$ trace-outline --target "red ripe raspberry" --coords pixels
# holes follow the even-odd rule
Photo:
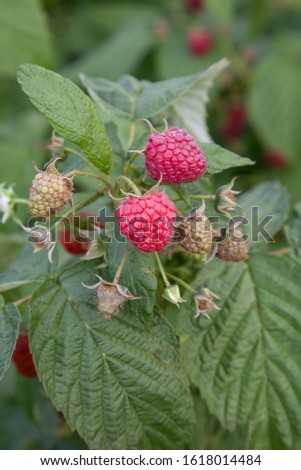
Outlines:
[[[12,360],[16,367],[20,375],[28,377],[36,377],[37,375],[29,347],[28,336],[26,335],[19,335],[14,352],[12,358]]]
[[[120,204],[116,211],[117,222],[121,232],[139,251],[148,252],[160,251],[166,247],[171,239],[173,234],[173,226],[175,219],[175,204],[163,193],[158,192],[156,193],[149,193],[139,197],[130,197],[122,202]]]
[[[201,30],[192,30],[187,33],[186,40],[186,44],[188,49],[193,55],[200,56],[204,56],[212,49],[214,41],[212,34],[209,31]]]
[[[222,133],[225,139],[229,139],[230,140],[239,137],[242,133],[246,124],[246,108],[242,105],[234,105],[228,109],[227,114],[226,120],[222,128]]]
[[[71,254],[75,255],[79,255],[87,253],[91,245],[91,241],[87,240],[87,238],[83,237],[82,236],[73,234],[71,230],[65,230],[60,233],[60,239],[61,243],[65,250]]]
[[[204,5],[204,0],[185,0],[185,4],[188,9],[191,10],[200,10]]]
[[[277,150],[270,149],[266,151],[265,156],[266,161],[270,167],[277,169],[287,169],[288,167],[288,161],[286,156],[281,152]]]
[[[194,140],[192,136],[188,134],[185,130],[177,128],[172,128],[160,133],[153,133],[149,138],[145,150],[145,165],[150,175],[154,180],[158,180],[162,177],[162,184],[178,184],[190,181],[195,181],[205,173],[207,161],[204,155]]]

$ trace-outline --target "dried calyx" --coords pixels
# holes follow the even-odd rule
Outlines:
[[[195,294],[195,298],[197,306],[197,312],[194,318],[198,318],[199,316],[203,316],[209,319],[210,319],[209,313],[213,310],[221,310],[221,308],[215,303],[214,299],[220,299],[220,297],[215,294],[207,288],[203,288],[200,293]]]
[[[99,280],[99,282],[91,286],[82,283],[83,286],[89,289],[96,289],[97,293],[98,309],[105,319],[110,320],[113,316],[117,314],[127,301],[140,299],[143,297],[136,297],[131,294],[127,288],[117,283],[111,283],[106,281],[99,276],[95,275]]]
[[[216,193],[215,208],[218,212],[225,214],[234,210],[241,206],[238,204],[236,196],[241,192],[233,190],[234,183],[237,178],[238,177],[234,177],[229,184],[219,187]]]

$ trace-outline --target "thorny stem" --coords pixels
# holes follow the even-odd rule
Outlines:
[[[164,269],[162,264],[158,253],[156,252],[155,251],[155,255],[159,268],[161,274],[164,282],[167,288],[168,287],[171,285],[168,280]]]
[[[168,277],[174,280],[183,287],[187,290],[193,294],[197,294],[196,293],[195,289],[194,289],[188,284],[184,281],[176,276],[170,273],[166,273]]]
[[[14,302],[13,302],[15,306],[18,306],[22,304],[31,299],[32,295],[31,293],[30,295],[28,295]]]
[[[124,175],[122,175],[118,177],[117,176],[116,180],[122,180],[126,182],[133,192],[135,194],[139,196],[141,196],[141,192],[137,186],[135,185],[136,184]]]
[[[118,284],[122,271],[129,254],[131,248],[131,244],[130,246],[129,244],[122,258],[115,275],[113,282],[114,284]]]

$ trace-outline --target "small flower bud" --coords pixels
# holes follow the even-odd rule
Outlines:
[[[180,304],[186,301],[182,299],[180,292],[179,286],[177,285],[173,285],[166,287],[162,295],[163,298],[168,301],[178,306],[179,308],[179,304]]]
[[[241,206],[237,202],[236,195],[240,194],[240,191],[235,191],[232,189],[234,185],[235,181],[237,177],[234,177],[229,184],[219,187],[216,193],[215,208],[218,212],[226,214],[230,212]]]
[[[111,283],[104,280],[99,276],[97,275],[95,276],[100,280],[96,285],[88,286],[82,283],[83,286],[89,289],[96,289],[97,291],[98,309],[105,319],[110,320],[116,315],[128,300],[136,300],[142,298],[133,296],[126,287],[119,285],[121,284]]]
[[[21,225],[24,231],[26,231],[29,235],[27,241],[33,244],[34,249],[34,253],[42,251],[48,250],[48,257],[50,264],[52,261],[52,254],[56,244],[56,242],[52,241],[51,232],[47,227],[37,223],[32,227],[27,228]]]

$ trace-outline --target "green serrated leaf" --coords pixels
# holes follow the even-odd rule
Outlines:
[[[40,0],[14,0],[14,2],[0,2],[0,75],[11,77],[15,76],[17,68],[20,63],[31,61],[47,66],[51,64],[53,57],[49,31],[47,25],[46,18],[42,10]]]
[[[133,295],[137,297],[142,297],[142,299],[136,300],[130,303],[126,304],[125,309],[130,312],[138,314],[142,311],[152,314],[155,301],[155,293],[157,286],[157,279],[155,273],[155,260],[154,255],[140,252],[135,249],[132,249],[129,254],[121,275],[120,284],[126,286]],[[115,241],[110,244],[108,252],[108,273],[111,279],[113,279],[123,255],[128,245],[117,241]]]
[[[198,385],[211,412],[215,414],[226,429],[233,430],[239,425],[249,421],[251,437],[246,446],[252,446],[252,433],[254,429],[264,438],[260,441],[256,440],[258,448],[292,448],[301,434],[301,426],[299,417],[301,412],[301,368],[300,363],[301,345],[300,341],[301,327],[300,307],[301,297],[300,285],[301,279],[300,264],[288,257],[282,258],[261,254],[252,256],[248,262],[234,265],[215,261],[201,271],[195,282],[195,288],[207,287],[222,298],[219,304],[222,308],[221,312],[212,313],[212,320],[203,319],[197,320],[193,319],[194,310],[192,304],[182,307],[181,320],[178,329],[181,336],[182,355],[188,372],[193,382]]]
[[[206,70],[190,76],[171,79],[154,83],[149,83],[145,82],[145,89],[138,97],[136,115],[136,119],[148,117],[164,113],[172,117],[174,124],[184,128],[200,141],[207,142],[212,141],[207,131],[206,118],[206,104],[208,100],[208,91],[214,80],[218,75],[228,64],[227,60],[223,59],[210,67]]]
[[[294,215],[292,219],[285,225],[285,233],[289,243],[290,243],[292,256],[293,255],[297,260],[301,261],[301,202],[295,206],[294,211]]]
[[[281,229],[288,216],[289,210],[289,196],[287,190],[278,182],[273,182],[261,183],[250,190],[243,193],[239,198],[239,203],[241,206],[244,217],[249,221],[249,224],[244,226],[244,232],[251,237],[251,242],[264,242],[265,238],[256,236],[256,228],[261,221],[267,216],[272,216],[271,220],[264,227],[271,237]],[[258,218],[257,215],[257,209],[258,207]]]
[[[17,308],[14,304],[8,304],[4,305],[4,300],[2,296],[0,296],[0,381],[2,378],[4,373],[7,369],[10,363],[11,357],[13,353],[19,330],[20,316],[19,312]]]
[[[122,87],[118,83],[107,80],[103,78],[90,78],[83,74],[79,75],[83,84],[96,104],[99,106],[100,110],[110,115],[116,116],[120,118],[129,119],[133,119],[134,115],[135,98]]]
[[[77,430],[92,449],[181,448],[188,440],[191,432],[192,404],[187,381],[179,364],[176,341],[170,328],[163,317],[155,313],[151,316],[142,308],[138,314],[124,309],[110,321],[105,320],[97,310],[95,293],[81,286],[81,282],[94,283],[96,268],[95,262],[80,262],[65,270],[57,279],[46,281],[34,295],[31,304],[30,343],[40,379],[57,409],[62,411],[70,425]]]
[[[235,167],[239,167],[248,165],[252,165],[255,163],[248,158],[241,157],[238,155],[215,144],[199,142],[199,146],[204,153],[207,159],[207,166],[206,175],[213,175],[221,172],[227,169]]]
[[[0,273],[0,292],[2,292],[19,287],[26,284],[33,283],[40,283],[49,277],[49,272],[52,268],[49,263],[47,252],[43,251],[40,251],[34,254],[32,245],[30,243],[26,243],[16,258],[7,268],[4,272]]]
[[[54,129],[65,138],[78,145],[92,163],[100,170],[109,174],[111,162],[111,152],[106,130],[92,102],[75,84],[56,73],[45,69],[36,65],[26,64],[19,67],[17,78],[23,90],[28,96],[31,101],[45,116]]]

